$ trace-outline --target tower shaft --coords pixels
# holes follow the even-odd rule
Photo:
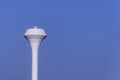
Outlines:
[[[38,80],[38,51],[40,43],[41,42],[40,39],[29,39],[32,50],[32,80]]]
[[[32,51],[32,80],[38,80],[38,52],[34,51]]]

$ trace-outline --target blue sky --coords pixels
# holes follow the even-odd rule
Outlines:
[[[31,49],[29,44],[27,40],[25,40],[23,36],[26,29],[31,27],[35,25],[45,29],[45,30],[48,35],[48,37],[42,42],[39,53],[39,80],[120,80],[120,23],[120,0],[0,0],[0,37],[0,80],[31,80]]]

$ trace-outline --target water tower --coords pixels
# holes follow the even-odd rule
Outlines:
[[[30,43],[32,51],[32,80],[38,80],[38,56],[39,46],[40,44],[45,38],[47,36],[44,30],[44,29],[39,28],[35,26],[33,28],[27,29],[24,35],[24,36]]]

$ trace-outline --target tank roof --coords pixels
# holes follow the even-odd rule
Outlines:
[[[27,29],[24,35],[24,36],[31,35],[42,35],[46,36],[46,34],[44,30],[44,29],[39,28],[36,26],[35,26],[32,28]]]

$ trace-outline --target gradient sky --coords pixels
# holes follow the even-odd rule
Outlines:
[[[42,42],[39,53],[39,80],[120,80],[120,0],[0,0],[0,80],[31,80],[31,49],[29,44],[27,40],[25,40],[23,36],[26,29],[31,27],[35,25],[45,29],[45,30],[48,35],[48,37]]]

